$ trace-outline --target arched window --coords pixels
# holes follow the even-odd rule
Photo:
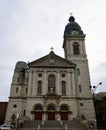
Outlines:
[[[66,95],[66,82],[64,81],[62,81],[62,95]]]
[[[55,92],[55,76],[53,75],[49,75],[48,80],[48,92],[51,93]]]
[[[75,55],[79,55],[80,53],[79,48],[79,44],[76,42],[74,42],[73,45],[73,54]]]
[[[42,91],[42,82],[40,81],[38,81],[38,86],[37,91],[37,95],[41,95]]]
[[[55,111],[55,107],[53,106],[49,106],[48,109],[48,111]]]
[[[39,105],[35,107],[35,111],[42,111],[42,109],[43,111],[42,106]]]
[[[68,110],[67,106],[61,106],[60,111],[68,111]]]

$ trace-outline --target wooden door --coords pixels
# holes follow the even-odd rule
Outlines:
[[[48,120],[55,120],[55,112],[48,112]]]
[[[68,112],[61,112],[61,120],[68,120]]]
[[[35,112],[35,120],[42,120],[42,112]]]

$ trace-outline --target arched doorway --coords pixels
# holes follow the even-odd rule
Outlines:
[[[42,120],[42,109],[43,111],[42,106],[38,105],[37,105],[35,108],[35,120]]]
[[[60,110],[61,112],[61,120],[68,120],[68,110],[67,106],[61,106]]]
[[[51,106],[48,107],[48,120],[55,120],[55,107],[51,105]]]

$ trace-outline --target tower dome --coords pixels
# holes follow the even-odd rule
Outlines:
[[[28,67],[27,63],[22,61],[18,61],[16,64],[15,69],[15,71],[21,71],[29,69],[28,68]]]
[[[80,26],[76,21],[75,23],[75,18],[72,16],[70,16],[69,21],[70,22],[66,25],[64,33],[64,37],[67,36],[80,35],[84,35],[84,34]]]

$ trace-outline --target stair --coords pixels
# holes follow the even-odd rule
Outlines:
[[[80,122],[75,120],[70,120],[72,121],[62,121],[63,125],[67,125],[68,128],[81,128],[81,126]]]
[[[42,121],[29,120],[27,121],[25,121],[22,128],[19,128],[19,130],[38,130],[38,125],[41,125]]]
[[[50,120],[52,121],[45,121],[43,125],[41,126],[40,130],[65,130],[65,127],[62,125],[61,125],[59,121],[52,120],[54,121]]]
[[[80,123],[81,122],[75,121],[77,120],[65,121],[61,121],[51,120],[47,121],[49,120],[43,121],[38,121],[32,120],[30,121],[25,121],[24,126],[23,124],[23,128],[19,128],[18,130],[86,130],[86,128],[83,128]]]

